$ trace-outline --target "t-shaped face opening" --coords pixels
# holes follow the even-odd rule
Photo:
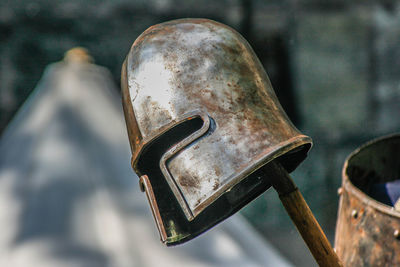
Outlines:
[[[138,162],[138,166],[139,170],[147,170],[150,168],[154,167],[154,164],[158,165],[158,163],[164,154],[172,147],[179,143],[184,139],[196,132],[200,130],[204,124],[204,122],[200,116],[195,117],[186,119],[172,127],[160,136],[147,145]]]
[[[206,123],[201,116],[197,116],[184,120],[168,130],[148,144],[138,160],[137,167],[141,175],[146,175],[149,179],[156,203],[156,207],[151,207],[157,209],[161,218],[156,218],[160,233],[166,233],[163,242],[169,245],[179,244],[195,237],[236,212],[269,188],[271,185],[268,179],[259,169],[254,171],[241,181],[225,192],[194,218],[188,219],[185,209],[185,205],[182,201],[186,201],[179,189],[178,185],[171,185],[175,181],[165,176],[159,163],[166,153],[200,131]],[[309,144],[306,144],[278,158],[279,161],[290,170],[303,160],[309,148]],[[206,138],[213,130],[213,123],[211,118],[211,126],[198,138]],[[195,146],[198,139],[190,141],[186,146]]]

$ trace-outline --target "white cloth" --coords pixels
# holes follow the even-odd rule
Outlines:
[[[0,254],[0,266],[14,267],[39,266],[43,267],[84,266],[161,266],[292,266],[276,250],[259,237],[240,215],[236,215],[194,240],[176,247],[168,248],[161,244],[145,195],[139,190],[137,177],[130,167],[130,151],[119,96],[107,70],[89,63],[60,62],[49,66],[37,87],[5,131],[0,141]]]

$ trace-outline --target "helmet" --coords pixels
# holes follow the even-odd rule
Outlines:
[[[180,19],[152,26],[139,36],[132,46],[122,68],[122,90],[124,111],[132,153],[132,166],[140,177],[141,184],[148,197],[163,242],[170,245],[186,241],[201,233],[235,212],[270,187],[270,182],[257,172],[260,167],[277,158],[288,171],[293,171],[305,157],[311,146],[311,139],[298,131],[292,124],[278,102],[266,73],[250,46],[236,31],[222,24],[207,19]]]
[[[336,251],[345,266],[400,266],[400,211],[396,211],[393,207],[394,202],[390,200],[393,195],[400,193],[399,179],[400,169],[399,155],[400,151],[400,134],[374,140],[364,145],[352,153],[344,163],[342,186],[339,190],[340,195],[339,210],[336,228],[335,245]]]

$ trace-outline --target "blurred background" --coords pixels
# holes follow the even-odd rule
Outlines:
[[[241,33],[249,42],[264,65],[282,105],[296,126],[303,132],[313,138],[314,146],[305,162],[292,175],[314,214],[329,238],[333,242],[338,204],[337,191],[341,183],[341,169],[346,156],[363,143],[376,137],[399,131],[400,123],[400,2],[391,0],[373,1],[336,1],[298,0],[288,1],[236,0],[206,1],[184,0],[128,0],[55,1],[1,0],[0,5],[0,133],[4,130],[22,104],[34,90],[46,67],[51,63],[62,60],[65,52],[76,46],[82,46],[88,49],[96,64],[107,68],[111,73],[112,79],[119,89],[121,65],[133,41],[149,26],[172,19],[188,17],[200,17],[212,19],[229,25]],[[309,266],[312,259],[282,206],[275,192],[271,189],[241,211],[262,237],[269,241],[286,257],[298,266]]]

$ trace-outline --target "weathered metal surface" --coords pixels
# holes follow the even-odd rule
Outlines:
[[[311,145],[311,139],[298,131],[289,120],[277,99],[265,71],[248,43],[234,30],[220,23],[203,19],[183,19],[156,25],[145,31],[134,43],[125,61],[122,71],[122,86],[124,109],[132,152],[132,166],[139,175],[147,175],[152,186],[165,229],[168,237],[166,243],[182,242],[207,229],[240,208],[271,186],[269,181],[254,173],[261,166],[277,158],[288,171],[292,171],[305,157]],[[168,206],[159,203],[168,202]]]
[[[383,204],[370,196],[374,196],[373,184],[386,183],[400,178],[400,135],[397,134],[370,142],[353,152],[346,161],[343,170],[343,183],[339,193],[341,197],[337,222],[335,242],[336,251],[345,266],[400,266],[400,212],[395,211],[393,207]]]

